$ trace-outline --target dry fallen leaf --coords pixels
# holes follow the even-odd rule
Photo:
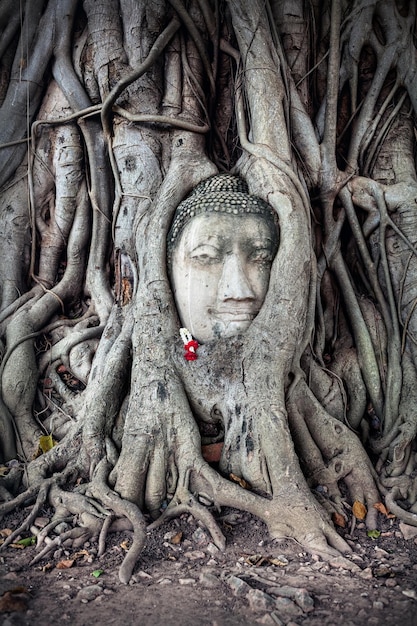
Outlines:
[[[219,462],[221,457],[222,450],[224,445],[222,441],[221,443],[216,443],[212,444],[202,445],[202,453],[203,457],[206,462],[211,463]]]
[[[357,520],[364,520],[366,516],[367,512],[367,510],[364,504],[359,501],[355,501],[352,507],[352,511]]]
[[[41,571],[45,573],[46,572],[50,570],[54,567],[53,563],[49,562],[41,568]]]
[[[4,537],[6,538],[11,535],[13,531],[12,530],[8,528],[5,528],[0,530],[0,537]]]
[[[74,560],[83,557],[87,558],[89,556],[89,552],[85,549],[81,550],[80,550],[71,555],[71,558]]]
[[[243,488],[249,490],[251,489],[251,486],[247,481],[240,477],[230,472],[229,477],[232,481],[237,483]]]
[[[247,563],[254,566],[259,567],[265,564],[265,563],[269,563],[269,558],[259,554],[255,554],[251,555],[248,555],[245,559],[246,563]]]
[[[289,561],[283,556],[279,556],[281,557],[269,558],[268,560],[271,565],[283,567],[287,565],[288,565]]]
[[[129,544],[128,540],[124,540],[120,545],[120,546],[123,550],[128,551],[129,549]]]
[[[374,508],[378,510],[381,514],[385,515],[388,519],[392,519],[396,517],[394,514],[388,512],[388,511],[385,506],[382,502],[378,502],[373,505]]]
[[[245,560],[248,564],[253,565],[257,567],[269,565],[280,566],[282,567],[288,565],[288,561],[283,555],[278,557],[273,557],[257,554],[247,555]]]
[[[170,542],[173,544],[179,544],[181,541],[183,535],[182,531],[180,531],[177,533],[172,537],[171,536]]]
[[[59,569],[68,569],[72,567],[74,563],[74,559],[65,559],[60,561],[56,564],[56,568]]]
[[[335,511],[332,515],[332,519],[334,524],[339,527],[344,528],[346,524],[346,521],[344,517],[340,513],[336,512]]]

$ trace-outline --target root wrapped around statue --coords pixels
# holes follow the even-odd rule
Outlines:
[[[8,22],[0,115],[11,122],[0,127],[1,241],[0,515],[31,503],[30,515],[2,545],[28,529],[44,505],[52,511],[50,523],[38,536],[37,562],[47,556],[59,542],[99,539],[99,552],[105,551],[107,533],[123,524],[134,533],[132,545],[121,565],[120,579],[127,583],[139,559],[149,529],[187,511],[203,523],[220,549],[226,544],[215,517],[222,505],[248,511],[265,521],[273,539],[290,538],[327,560],[352,568],[350,550],[331,520],[347,520],[358,507],[370,530],[378,528],[378,511],[389,510],[408,523],[417,525],[415,306],[416,231],[413,220],[417,198],[415,163],[415,86],[407,71],[417,59],[412,37],[415,15],[398,3],[322,2],[312,15],[303,4],[253,1],[132,3],[107,0],[59,3],[49,0],[26,7],[21,33],[10,4],[0,9],[1,25]],[[308,38],[299,38],[313,22],[321,27]]]

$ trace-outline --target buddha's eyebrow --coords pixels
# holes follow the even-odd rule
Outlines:
[[[220,234],[211,235],[203,234],[205,235],[198,236],[189,243],[189,248],[193,250],[200,246],[207,245],[219,247],[223,246],[227,243],[228,237]]]
[[[201,248],[208,247],[216,250],[220,250],[220,246],[216,245],[216,243],[215,243],[204,241],[197,243],[191,247],[189,249],[189,253],[192,253],[196,251]]]
[[[248,237],[244,240],[244,244],[246,245],[250,245],[256,247],[262,247],[269,246],[273,245],[274,241],[272,237],[267,236],[265,237]]]

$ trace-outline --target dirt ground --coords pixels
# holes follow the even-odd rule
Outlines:
[[[417,626],[417,529],[383,518],[381,537],[371,538],[361,523],[339,531],[354,547],[352,561],[358,568],[353,572],[332,566],[306,553],[293,540],[278,544],[269,540],[265,525],[248,514],[228,509],[219,513],[219,523],[228,540],[225,552],[218,551],[203,528],[186,515],[150,533],[147,544],[130,584],[122,585],[118,579],[118,568],[131,539],[129,531],[109,535],[104,556],[97,558],[97,543],[91,542],[79,550],[56,547],[55,552],[35,565],[28,565],[37,553],[34,545],[22,548],[9,546],[0,551],[0,622],[2,626],[69,624],[76,626],[109,625],[241,626],[251,624],[330,626],[394,625]],[[7,535],[7,528],[15,528],[29,512],[29,507],[0,521],[1,536]],[[35,522],[39,528],[46,523],[49,511],[45,510]],[[21,538],[31,536],[25,532]]]

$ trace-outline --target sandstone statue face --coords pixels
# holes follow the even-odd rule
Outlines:
[[[200,343],[237,334],[247,329],[261,308],[268,289],[271,265],[277,249],[277,235],[275,225],[263,215],[210,212],[192,217],[183,229],[173,250],[171,264],[171,279],[176,305],[181,322]]]

